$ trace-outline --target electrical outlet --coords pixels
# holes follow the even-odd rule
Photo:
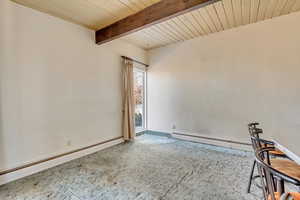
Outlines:
[[[67,142],[67,146],[71,146],[72,145],[71,140],[68,140]]]

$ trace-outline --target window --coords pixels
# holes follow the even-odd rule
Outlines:
[[[145,70],[135,67],[134,72],[134,86],[135,106],[135,128],[137,133],[145,130],[146,128],[146,88],[146,74]]]

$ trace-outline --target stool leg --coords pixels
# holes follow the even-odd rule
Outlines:
[[[247,189],[247,193],[250,193],[252,183],[254,171],[256,163],[256,160],[254,160],[251,171],[250,175]]]
[[[280,180],[277,180],[277,192],[279,192],[279,194],[284,194],[285,193],[284,182],[282,179],[278,179]]]

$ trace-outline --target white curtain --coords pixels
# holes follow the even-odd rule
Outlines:
[[[136,134],[135,133],[134,115],[135,111],[134,89],[134,80],[133,67],[133,63],[132,61],[128,59],[124,59],[123,74],[122,72],[123,80],[123,136],[124,140],[128,141],[134,139]]]

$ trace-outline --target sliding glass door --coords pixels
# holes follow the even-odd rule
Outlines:
[[[146,71],[142,69],[136,67],[134,70],[134,86],[135,106],[135,125],[136,131],[137,133],[145,130],[146,128]]]

